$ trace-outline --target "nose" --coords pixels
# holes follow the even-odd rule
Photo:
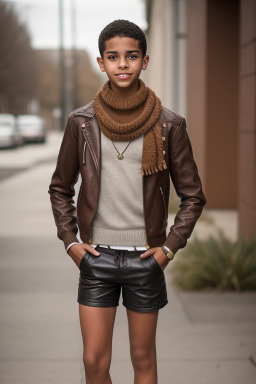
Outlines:
[[[128,62],[127,62],[126,58],[121,56],[119,60],[118,67],[121,68],[128,68],[129,66]]]

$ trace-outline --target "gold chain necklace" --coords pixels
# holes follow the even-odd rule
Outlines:
[[[120,153],[116,147],[113,141],[112,142],[118,154],[117,157],[120,161],[121,160],[125,157],[123,155],[126,150],[130,144],[132,140],[131,140],[123,151]]]

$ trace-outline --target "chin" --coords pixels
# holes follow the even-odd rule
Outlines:
[[[133,86],[133,85],[138,83],[138,79],[134,80],[131,81],[130,79],[127,81],[123,80],[115,82],[116,85],[120,87],[128,87]]]

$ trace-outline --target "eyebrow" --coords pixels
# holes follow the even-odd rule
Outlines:
[[[141,52],[138,50],[129,50],[125,52],[130,53],[136,52],[139,53]],[[118,51],[110,51],[106,52],[106,54],[113,53],[118,53]]]

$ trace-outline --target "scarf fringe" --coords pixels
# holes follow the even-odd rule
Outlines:
[[[168,168],[167,167],[165,160],[164,160],[162,164],[161,163],[158,167],[152,166],[148,166],[145,168],[141,170],[141,174],[144,175],[150,175],[157,172],[161,171]]]

